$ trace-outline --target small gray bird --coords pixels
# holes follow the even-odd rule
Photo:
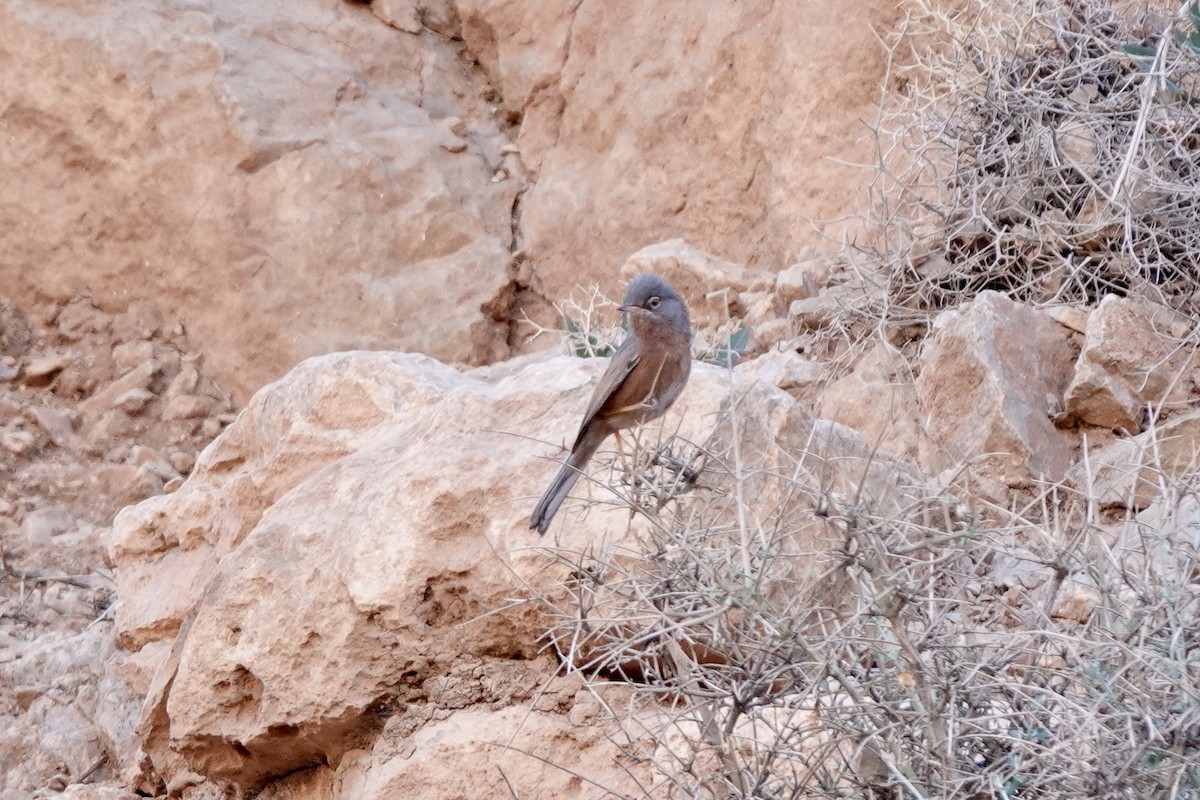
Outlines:
[[[544,535],[558,509],[599,446],[611,434],[661,416],[679,396],[689,378],[691,362],[691,332],[688,311],[683,301],[666,280],[652,274],[641,274],[629,283],[621,310],[629,314],[630,332],[615,353],[592,397],[571,452],[533,511],[529,526]]]

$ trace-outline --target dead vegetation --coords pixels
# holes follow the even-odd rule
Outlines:
[[[1197,465],[1151,464],[1153,502],[1131,496],[1101,508],[1091,485],[1044,484],[1007,506],[914,481],[891,506],[833,488],[827,462],[799,453],[793,470],[762,473],[735,449],[706,449],[691,499],[629,504],[650,518],[653,533],[636,553],[601,542],[587,552],[558,554],[573,565],[572,607],[557,606],[558,622],[550,637],[568,669],[589,675],[597,698],[612,677],[638,683],[627,705],[609,707],[633,757],[653,762],[660,782],[645,786],[645,797],[778,798],[1183,798],[1200,794],[1200,597]],[[882,247],[866,255],[882,278],[844,314],[834,334],[848,340],[869,330],[917,342],[937,314],[991,288],[1030,305],[1095,304],[1105,295],[1142,296],[1195,315],[1200,307],[1200,4],[1194,0],[1158,14],[1094,0],[967,5],[952,16],[922,4],[911,20],[939,43],[896,75],[908,93],[882,142],[876,218]],[[746,512],[749,497],[772,512],[758,517]],[[627,487],[665,482],[654,477],[625,481]]]
[[[813,449],[786,474],[737,467],[752,461],[748,453],[708,451],[707,486],[662,511],[641,505],[653,528],[637,552],[600,542],[586,553],[558,553],[574,565],[570,606],[560,606],[551,639],[568,669],[585,673],[599,699],[609,679],[631,680],[639,687],[626,706],[608,708],[620,724],[630,756],[654,762],[662,782],[646,788],[645,797],[1046,798],[1188,797],[1200,790],[1200,672],[1195,635],[1200,619],[1197,484],[1174,469],[1157,472],[1161,495],[1147,510],[1116,515],[1089,500],[1093,493],[1049,485],[1022,508],[963,504],[949,493],[904,486],[902,506],[889,506],[834,490],[830,466]],[[766,519],[737,513],[750,494],[775,499]]]
[[[1094,303],[1106,294],[1140,295],[1194,314],[1200,297],[1200,5],[1193,0],[1159,13],[1101,0],[967,4],[951,15],[920,1],[894,51],[902,100],[890,110],[879,133],[880,170],[875,183],[874,225],[884,244],[867,259],[884,267],[870,314],[900,325],[927,324],[931,315],[989,288],[1033,304]],[[899,48],[915,41],[935,41],[937,47],[900,59]]]

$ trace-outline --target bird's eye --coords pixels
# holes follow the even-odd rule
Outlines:
[[[656,296],[652,296],[647,302],[647,307],[652,310],[656,310],[661,304],[661,299]]]

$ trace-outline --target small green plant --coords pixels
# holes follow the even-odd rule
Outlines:
[[[567,335],[566,340],[569,353],[579,358],[610,357],[615,353],[617,346],[593,331],[586,328],[574,319],[570,314],[563,312],[562,316]],[[621,328],[627,332],[628,328],[627,322],[623,318]]]
[[[1150,73],[1162,72],[1163,85],[1172,95],[1193,105],[1200,103],[1200,92],[1195,73],[1197,68],[1196,59],[1200,58],[1200,0],[1192,0],[1183,10],[1175,25],[1170,28],[1169,35],[1160,35],[1156,44],[1132,43],[1122,46],[1121,50],[1131,57],[1132,61],[1142,72]],[[1171,49],[1179,52],[1174,61],[1183,61],[1174,65],[1167,63]]]
[[[700,361],[731,369],[739,361],[747,346],[749,339],[750,331],[746,326],[732,332],[719,344],[711,348],[697,348],[696,358]]]

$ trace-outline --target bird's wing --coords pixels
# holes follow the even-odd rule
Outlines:
[[[631,334],[626,337],[613,356],[606,371],[595,389],[588,408],[585,414],[576,441],[576,445],[581,440],[589,424],[603,406],[621,386],[625,379],[633,370],[640,359],[640,343],[637,337]]]

